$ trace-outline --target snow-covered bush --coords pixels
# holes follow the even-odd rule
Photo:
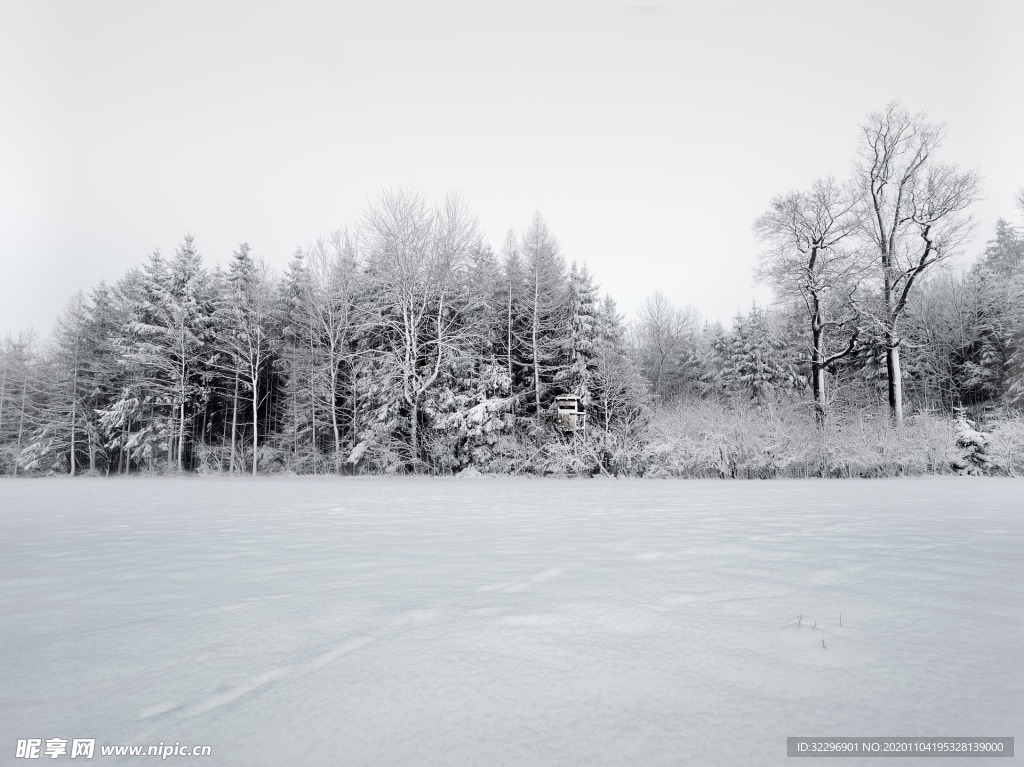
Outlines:
[[[0,448],[0,476],[7,475],[13,475],[17,458],[17,451],[14,445],[2,445]]]
[[[521,432],[517,431],[506,434],[502,434],[494,444],[489,465],[490,473],[512,475],[525,475],[537,473],[539,468],[540,451],[534,441]]]
[[[832,433],[829,454],[830,476],[882,477],[947,472],[952,459],[957,455],[955,430],[952,420],[923,413],[908,417],[900,428],[893,428],[885,411],[872,412],[858,412],[835,418],[829,429]]]
[[[365,441],[366,447],[363,459],[356,466],[355,470],[359,473],[392,475],[407,472],[413,459],[408,445],[395,435],[382,435],[375,439],[369,439]]]
[[[988,432],[988,441],[985,452],[990,462],[991,473],[1010,476],[1024,476],[1024,417],[1014,414],[1006,413],[995,417],[987,424]]]
[[[514,423],[511,400],[506,397],[488,397],[464,409],[456,409],[438,419],[436,430],[430,437],[431,443],[427,450],[438,473],[452,473],[472,464],[485,473],[493,472],[503,460],[497,448],[502,437],[511,433]]]
[[[754,407],[744,402],[696,401],[657,413],[651,427],[650,447],[646,452],[646,475],[663,475],[687,477],[768,478],[779,476],[803,476],[817,473],[814,422],[794,407]]]
[[[992,465],[988,455],[989,435],[977,430],[975,422],[967,418],[963,408],[958,408],[955,415],[956,433],[956,443],[959,453],[951,462],[951,467],[959,474],[982,475],[987,474]]]
[[[207,475],[224,473],[230,448],[223,446],[203,445],[196,446],[193,455],[196,474]]]
[[[581,438],[568,440],[554,440],[544,443],[541,454],[541,473],[553,475],[564,475],[575,476],[592,474],[597,470],[598,464],[593,449],[593,445]]]
[[[955,424],[952,420],[923,413],[907,418],[900,429],[893,428],[885,411],[833,413],[821,429],[817,427],[812,410],[798,403],[756,408],[741,402],[696,401],[659,411],[653,420],[648,447],[644,456],[644,475],[702,478],[843,477],[878,477],[948,472],[958,452]]]

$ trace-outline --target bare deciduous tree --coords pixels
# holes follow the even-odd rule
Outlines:
[[[355,252],[347,233],[338,231],[331,235],[330,242],[319,241],[310,250],[307,263],[311,279],[309,305],[314,334],[322,346],[323,360],[326,382],[323,406],[329,414],[333,437],[335,472],[340,470],[341,448],[341,422],[339,416],[342,384],[350,356],[349,344],[352,327],[353,282],[355,277]]]
[[[238,383],[242,382],[249,391],[253,417],[251,441],[253,451],[251,473],[256,476],[258,469],[259,445],[259,409],[267,390],[266,379],[270,362],[277,343],[276,310],[276,288],[273,277],[266,265],[251,258],[249,245],[244,242],[234,256],[229,278],[231,287],[226,296],[227,301],[219,310],[219,318],[223,326],[220,345],[228,352],[229,368],[234,375],[235,411],[233,418],[237,417]],[[232,451],[234,447],[236,424],[232,423]]]
[[[474,330],[466,326],[459,311],[458,271],[464,268],[472,248],[479,240],[477,223],[459,197],[450,194],[438,209],[431,209],[420,196],[406,191],[384,193],[379,202],[367,212],[362,233],[371,265],[365,276],[377,299],[366,322],[379,329],[387,340],[373,351],[395,375],[401,386],[401,395],[409,411],[409,444],[414,461],[420,461],[420,420],[423,401],[444,367],[467,353],[472,346]]]
[[[903,415],[902,373],[900,363],[900,323],[910,295],[922,274],[935,264],[954,255],[970,231],[973,221],[963,213],[978,196],[980,177],[976,172],[959,170],[956,165],[938,163],[934,157],[945,135],[945,125],[929,123],[924,113],[913,114],[894,101],[882,111],[872,114],[863,125],[855,172],[860,202],[862,229],[873,248],[880,293],[880,304],[874,316],[885,340],[889,406],[894,423],[900,425]]]
[[[676,381],[681,371],[682,359],[688,344],[692,344],[700,325],[700,315],[691,307],[675,307],[664,293],[657,291],[644,299],[638,312],[635,327],[635,340],[644,372],[651,383],[653,396],[662,399],[673,392]]]
[[[798,302],[804,306],[809,330],[812,386],[817,422],[822,424],[825,412],[825,374],[837,362],[854,351],[860,331],[857,321],[861,317],[854,300],[858,277],[863,270],[863,263],[851,242],[859,226],[856,198],[851,191],[830,178],[816,180],[810,190],[779,196],[772,200],[769,210],[754,223],[755,233],[769,246],[761,255],[758,277],[772,285],[779,300]],[[839,350],[829,354],[827,343],[830,338],[839,341]]]

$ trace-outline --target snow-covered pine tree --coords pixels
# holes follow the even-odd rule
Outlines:
[[[955,319],[966,320],[962,325],[966,331],[950,365],[957,399],[968,404],[975,404],[999,398],[1005,389],[1005,369],[1012,341],[1007,325],[1012,307],[1007,304],[1011,293],[1007,289],[1013,283],[1004,276],[998,276],[987,263],[980,263],[970,272],[963,284],[964,302],[963,316]]]
[[[113,285],[110,294],[113,312],[110,320],[116,328],[108,337],[116,367],[111,390],[105,404],[99,407],[97,414],[107,450],[117,453],[117,471],[126,473],[144,461],[151,467],[159,448],[166,447],[167,436],[170,432],[170,419],[164,415],[157,415],[153,397],[145,374],[155,374],[145,369],[136,356],[140,340],[133,329],[140,319],[151,319],[146,307],[151,306],[153,297],[154,271],[164,274],[165,265],[159,253],[155,251],[146,267],[131,269]]]
[[[44,374],[41,379],[42,400],[32,419],[33,429],[28,443],[20,459],[27,470],[50,472],[62,471],[74,476],[79,473],[87,435],[86,423],[88,416],[85,400],[88,384],[85,374],[86,340],[88,312],[84,296],[79,292],[72,299],[56,323],[44,364]]]
[[[40,404],[39,356],[35,334],[31,332],[22,332],[15,336],[6,336],[0,348],[3,368],[1,373],[3,385],[0,389],[0,474],[18,475],[20,467],[20,457],[27,440],[33,417]]]
[[[154,432],[167,437],[166,453],[178,471],[184,470],[191,427],[200,403],[204,357],[211,339],[211,301],[207,276],[191,235],[186,235],[171,264],[165,264],[157,251],[144,271],[145,279],[131,328],[133,347],[127,357],[139,367],[141,388],[145,395],[142,400],[153,412],[145,418],[154,422]]]
[[[1006,318],[1006,336],[1007,340],[1006,361],[1004,369],[1005,392],[1003,396],[1005,401],[1018,408],[1024,408],[1024,269],[1008,280],[1007,291],[1012,304]]]
[[[109,471],[108,443],[100,416],[101,410],[110,403],[119,384],[120,369],[114,340],[120,326],[112,293],[102,282],[88,300],[81,292],[75,295],[57,322],[51,337],[38,387],[41,398],[30,421],[33,425],[30,444],[25,448],[24,461],[26,468],[44,471],[66,471],[72,476],[84,470],[97,471],[102,467]]]
[[[214,316],[217,332],[216,344],[223,358],[219,365],[228,370],[247,395],[247,409],[251,416],[251,475],[257,475],[260,450],[260,411],[270,391],[269,377],[278,343],[276,287],[267,266],[255,260],[247,243],[242,243],[234,254],[228,271],[224,294],[220,297]]]
[[[1010,223],[1003,219],[999,219],[996,223],[996,230],[994,238],[987,243],[984,258],[985,263],[997,274],[1005,276],[1012,276],[1024,272],[1024,237]]]
[[[742,393],[759,406],[769,403],[776,392],[796,387],[799,382],[797,375],[784,356],[782,346],[773,335],[766,312],[755,303],[747,315],[737,315],[734,321],[734,328],[730,341],[726,367],[723,376],[729,388]]]
[[[981,273],[990,272],[993,276],[983,290],[979,291],[985,322],[980,334],[983,342],[980,346],[977,375],[985,382],[993,385],[992,398],[1001,398],[1015,405],[1024,405],[1024,237],[1004,219],[996,223],[996,236],[987,244],[983,265],[976,270]]]
[[[452,366],[434,392],[428,407],[433,427],[433,437],[431,461],[435,471],[446,473],[471,466],[485,472],[500,470],[501,459],[500,442],[503,436],[510,434],[514,426],[513,405],[510,382],[506,367],[496,356],[482,361],[467,359]]]
[[[558,372],[567,362],[562,356],[561,336],[564,326],[567,288],[565,266],[557,241],[538,211],[520,242],[524,268],[528,318],[527,336],[522,340],[529,366],[530,379],[531,407],[522,411],[527,418],[532,418],[535,439],[540,443],[545,410],[553,395],[552,384]]]
[[[697,346],[697,362],[699,375],[697,389],[702,397],[717,398],[726,394],[727,390],[726,372],[729,362],[731,342],[731,335],[720,321],[712,323],[705,322],[700,334]]]
[[[506,234],[500,258],[499,288],[501,293],[500,300],[497,304],[499,314],[498,321],[499,325],[496,341],[495,355],[505,367],[507,376],[511,383],[511,392],[513,397],[524,398],[532,390],[533,372],[529,354],[531,334],[530,330],[532,313],[530,307],[533,294],[529,289],[525,265],[520,248],[520,242],[514,231],[510,229]],[[524,412],[521,401],[517,406],[517,412]]]
[[[957,438],[956,443],[961,455],[953,461],[952,467],[957,473],[972,475],[985,475],[991,468],[991,459],[988,452],[989,436],[977,430],[976,425],[973,421],[967,418],[965,409],[957,406],[955,413]]]
[[[1024,295],[1018,276],[1024,273],[1018,252],[1019,239],[1007,222],[999,222],[995,239],[990,241],[983,257],[964,275],[941,271],[922,284],[921,289],[909,303],[904,333],[907,339],[905,384],[908,396],[918,407],[947,410],[959,402],[975,410],[1006,397],[1010,385],[1009,376]]]
[[[89,342],[86,359],[86,374],[89,386],[85,404],[90,414],[87,421],[89,440],[89,460],[91,469],[98,469],[97,460],[102,459],[106,473],[122,468],[123,456],[113,443],[120,435],[119,431],[107,429],[102,419],[102,412],[114,403],[129,380],[126,369],[122,361],[123,345],[128,317],[126,305],[116,287],[102,282],[91,292],[88,303],[87,336]],[[116,455],[117,465],[113,464]]]
[[[9,384],[14,386],[14,377],[13,373],[14,363],[11,352],[12,342],[11,338],[8,334],[0,344],[0,475],[6,474],[6,456],[9,440],[4,429],[8,403],[12,399],[9,393]]]
[[[461,309],[453,320],[463,326],[469,342],[463,354],[450,362],[440,376],[424,407],[430,426],[428,456],[434,472],[448,473],[471,465],[483,471],[493,471],[495,467],[497,445],[502,435],[510,430],[512,423],[511,377],[509,373],[509,288],[493,251],[481,239],[472,248],[465,268],[460,274]]]
[[[565,365],[555,374],[554,381],[562,393],[580,397],[585,408],[590,406],[595,387],[595,377],[598,369],[599,341],[601,327],[597,291],[592,278],[585,265],[581,268],[574,262],[570,268],[567,296],[567,311],[560,355]]]
[[[506,320],[506,290],[499,262],[491,247],[481,238],[471,247],[465,267],[461,272],[461,285],[458,290],[466,299],[459,319],[471,333],[472,355],[478,367],[488,362],[502,352],[507,341]]]
[[[277,445],[291,456],[289,463],[294,470],[304,473],[318,473],[321,449],[319,430],[321,425],[318,385],[325,367],[322,344],[316,330],[316,315],[314,308],[313,282],[306,261],[305,253],[301,248],[296,250],[280,283],[279,303],[282,328],[282,344],[280,354],[284,373],[282,417],[277,438]]]

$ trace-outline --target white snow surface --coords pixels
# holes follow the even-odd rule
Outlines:
[[[787,736],[1020,736],[1024,712],[1024,480],[960,477],[887,480],[714,481],[489,479],[481,482],[421,478],[109,479],[0,480],[0,762],[12,763],[17,738],[95,738],[99,744],[209,743],[212,758],[170,757],[166,762],[221,765],[784,765]],[[98,755],[93,764],[148,763]],[[884,763],[925,765],[929,759],[895,759]]]

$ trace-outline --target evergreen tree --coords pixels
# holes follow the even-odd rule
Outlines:
[[[165,264],[157,251],[144,272],[145,279],[131,328],[133,347],[128,356],[139,368],[147,402],[152,412],[149,418],[156,434],[167,439],[166,454],[180,472],[184,470],[188,439],[202,391],[203,356],[211,339],[211,297],[208,291],[207,276],[191,235],[187,235],[170,264]]]
[[[719,397],[725,394],[727,390],[726,371],[729,364],[731,341],[731,335],[720,322],[704,324],[698,349],[697,368],[699,372],[698,390],[703,397]]]
[[[535,438],[540,441],[543,414],[553,395],[552,385],[558,372],[565,362],[561,354],[562,349],[560,333],[563,329],[566,303],[566,276],[564,264],[557,241],[540,215],[536,213],[522,240],[521,249],[523,256],[529,325],[527,330],[528,336],[523,340],[531,378],[532,411],[525,414],[533,417]]]
[[[34,332],[23,332],[15,336],[6,336],[0,348],[0,444],[0,473],[19,474],[22,452],[27,443],[35,414],[39,410],[41,393],[39,365],[40,361]]]
[[[323,398],[318,392],[321,372],[325,367],[323,350],[316,329],[316,315],[314,308],[313,284],[303,249],[297,249],[280,284],[281,339],[282,343],[280,355],[284,372],[282,420],[277,444],[291,455],[290,464],[298,471],[317,473],[321,448],[319,430],[320,417],[318,404]]]
[[[501,255],[499,287],[501,291],[499,326],[496,342],[495,355],[504,365],[514,395],[526,394],[532,387],[532,368],[529,352],[531,335],[530,331],[532,314],[530,309],[532,294],[529,290],[525,265],[521,254],[519,242],[513,230],[508,230]]]
[[[769,403],[776,392],[797,387],[800,381],[792,366],[785,361],[782,351],[782,344],[773,336],[767,315],[761,308],[754,304],[747,315],[737,315],[734,321],[734,328],[728,343],[727,362],[722,374],[727,386],[735,391],[744,393],[751,401],[760,406]]]
[[[569,276],[567,300],[568,309],[561,354],[566,365],[556,373],[555,380],[561,388],[562,393],[571,394],[580,397],[585,407],[590,407],[595,386],[595,377],[598,367],[599,343],[601,324],[596,288],[586,267],[580,268],[573,262]],[[613,322],[606,317],[607,324]]]
[[[991,467],[991,460],[988,449],[989,436],[977,430],[976,425],[973,421],[967,418],[963,407],[958,407],[955,411],[957,439],[956,443],[961,455],[953,461],[952,468],[960,474],[981,475],[987,474]]]
[[[254,261],[248,243],[242,243],[234,253],[227,277],[227,283],[216,310],[217,346],[225,358],[221,364],[231,373],[235,381],[233,419],[237,418],[238,408],[237,392],[239,383],[248,394],[248,407],[252,416],[251,429],[251,472],[254,477],[258,472],[260,421],[261,408],[271,390],[269,377],[278,343],[278,332],[276,312],[275,287],[265,266]],[[233,449],[236,424],[232,423]]]

